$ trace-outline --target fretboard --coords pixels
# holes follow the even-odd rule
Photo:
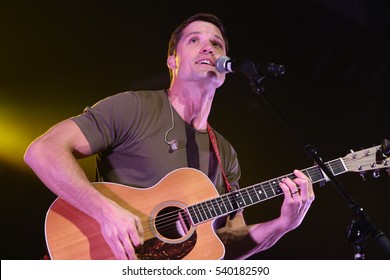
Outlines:
[[[292,173],[267,181],[243,188],[239,190],[231,192],[203,202],[186,207],[194,225],[202,223],[220,216],[228,214],[238,210],[261,202],[278,196],[283,194],[283,192],[279,186],[281,179],[288,177],[292,179],[296,178],[295,174]],[[327,180],[322,171],[318,166],[314,166],[301,171],[311,179],[312,183],[322,182]],[[325,164],[335,177],[348,171],[347,170],[342,159],[340,158],[326,163]]]

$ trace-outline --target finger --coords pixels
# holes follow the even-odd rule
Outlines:
[[[309,179],[303,172],[297,169],[295,170],[294,171],[294,175],[299,178],[304,178]]]
[[[291,192],[291,195],[299,195],[299,191],[300,191],[298,187],[295,191]]]
[[[128,258],[124,246],[120,240],[118,240],[114,242],[109,242],[111,249],[112,247],[112,252],[113,252],[116,259],[119,260],[128,260]]]
[[[132,244],[136,247],[138,247],[142,245],[143,243],[143,238],[144,232],[143,234],[143,229],[141,221],[139,217],[137,217],[136,216],[134,225],[135,229],[133,228],[127,233],[129,234]]]
[[[287,180],[288,179],[285,178],[281,179],[281,180],[279,184],[280,187],[283,191],[285,197],[288,198],[288,197],[293,198],[292,196],[292,192],[294,192],[290,190],[293,188],[289,186],[289,184],[296,185],[292,182],[287,182]]]
[[[299,191],[299,189],[294,181],[287,177],[288,178],[283,178],[281,181],[289,188],[290,194],[290,195],[297,194]]]
[[[129,238],[128,238],[126,242],[123,242],[122,249],[126,255],[127,257],[127,259],[133,260],[137,259],[137,254],[136,256],[135,250]]]
[[[297,177],[294,181],[298,184],[300,189],[300,193],[305,201],[307,201],[310,203],[315,200],[315,196],[313,187],[312,182],[309,177],[299,170],[295,170],[294,173]]]
[[[138,217],[137,216],[136,223],[138,234],[140,238],[140,245],[143,245],[144,239],[144,232],[141,219]]]

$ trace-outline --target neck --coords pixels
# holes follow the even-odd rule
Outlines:
[[[172,105],[185,122],[186,122],[193,127],[198,130],[207,130],[207,122],[210,112],[214,95],[215,93],[215,89],[211,89],[195,87],[189,87],[177,86],[176,84],[171,86],[168,92],[169,97]]]

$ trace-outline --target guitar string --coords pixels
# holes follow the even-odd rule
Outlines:
[[[230,199],[228,194],[204,202],[206,205],[209,204],[211,205],[211,208],[204,209],[202,206],[200,206],[202,210],[198,211],[198,215],[200,215],[203,221],[203,222],[212,219],[214,215],[216,217],[221,215],[215,215],[211,212],[218,214],[219,211],[222,214],[227,214],[230,212],[221,209],[219,202],[217,202],[217,199],[222,200],[223,204],[222,208],[227,209],[226,205],[231,205],[231,200],[235,200],[231,198],[234,193],[230,193]],[[183,209],[179,209],[159,216],[158,219],[153,219],[152,221],[156,225],[156,229],[162,231],[160,230],[165,230],[164,232],[168,233],[172,233],[178,230],[172,229],[172,231],[166,231],[166,228],[171,227],[177,223],[178,219],[178,215],[180,211],[184,211]],[[246,191],[241,194],[244,200],[249,198],[250,194]],[[269,186],[263,187],[264,191],[267,191],[275,187]],[[147,229],[149,229],[149,223],[146,219],[145,223]],[[148,231],[148,232],[152,238],[154,236],[151,230]],[[279,181],[281,177],[277,179],[272,180],[274,181]],[[241,207],[233,208],[233,212],[234,211]],[[186,217],[189,213],[184,212]],[[218,213],[215,209],[219,209]],[[252,194],[253,198],[255,196]],[[203,218],[206,217],[206,219]]]
[[[205,210],[202,206],[203,212],[203,216],[201,212],[197,213],[202,217],[202,223],[213,218],[220,216],[221,215],[215,215],[211,212],[217,213],[220,212],[223,214],[228,214],[229,212],[224,213],[224,211],[216,211],[215,208],[221,209],[219,202],[217,202],[217,199],[222,200],[226,206],[226,200],[231,204],[231,199],[227,196],[236,193],[233,192],[203,202],[207,205],[208,202],[212,207]],[[244,200],[248,199],[252,202],[251,197],[255,197],[254,192],[250,195],[251,190],[247,191],[249,187],[252,191],[255,187],[262,186],[264,192],[272,190],[276,194],[271,197],[278,195],[275,191],[275,188],[279,188],[278,185],[272,186],[272,183],[279,182],[283,178],[288,177],[295,178],[293,173],[287,175],[278,177],[278,178],[254,185],[247,187],[238,191]],[[173,225],[178,221],[178,214],[182,211],[186,216],[190,214],[182,209],[180,209],[161,215],[160,215],[156,222],[156,218],[151,221],[155,222],[157,229],[164,229]],[[304,170],[304,172],[310,169],[314,169],[315,170],[310,174],[314,177],[319,176],[323,179],[323,175],[319,168],[315,166]],[[144,220],[145,228],[149,229],[149,219]],[[154,236],[151,230],[147,231],[150,233],[152,238]],[[354,160],[347,160],[343,161],[346,163]],[[199,205],[202,203],[191,205],[192,206]],[[261,186],[265,184],[269,184],[271,185]],[[204,215],[207,219],[203,219]],[[264,200],[263,198],[258,201]],[[237,210],[236,208],[231,211]],[[244,193],[243,190],[247,190]],[[208,218],[209,215],[212,218]],[[188,205],[187,209],[190,207]],[[227,209],[225,205],[224,207],[226,209]]]
[[[210,212],[214,212],[217,213],[219,212],[224,214],[230,212],[228,211],[221,211],[221,208],[218,202],[216,202],[217,198],[224,200],[226,197],[229,203],[230,199],[226,196],[221,196],[204,202],[203,202],[207,207],[207,203],[211,205],[211,208],[207,208],[207,210],[206,210],[202,207],[203,211],[203,215],[206,216],[206,220],[209,220],[208,216],[218,216],[220,215],[215,215]],[[158,223],[157,221],[156,225],[161,228],[164,223],[169,225],[170,226],[172,221],[177,221],[177,214],[183,209],[178,209],[180,210],[173,211],[169,213],[159,216]],[[260,183],[259,185],[251,186],[245,189],[239,190],[241,191],[245,190],[247,191],[241,193],[241,195],[244,200],[249,199],[254,196],[253,191],[252,193],[252,197],[249,193],[251,190],[248,191],[248,188],[255,187],[261,185]],[[263,188],[265,192],[271,190],[269,189],[273,189],[274,194],[275,192],[274,190],[276,186],[265,186]],[[286,177],[284,176],[280,176],[282,177],[272,180],[268,181],[274,183],[275,181],[280,182],[280,179]],[[219,208],[219,211],[216,211],[215,208]],[[291,174],[287,176],[292,176],[292,174]],[[224,201],[224,204],[226,204],[226,201]],[[276,194],[271,197],[278,195]],[[226,209],[226,205],[224,208]],[[234,209],[232,210],[236,210],[238,209]],[[201,214],[202,210],[201,212],[198,214]]]

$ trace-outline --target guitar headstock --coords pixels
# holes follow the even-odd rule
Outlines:
[[[387,171],[390,175],[390,158],[382,155],[381,145],[380,145],[365,149],[355,152],[354,151],[346,155],[343,159],[348,171],[357,172],[363,173],[367,171],[377,171],[380,169],[387,168]]]

